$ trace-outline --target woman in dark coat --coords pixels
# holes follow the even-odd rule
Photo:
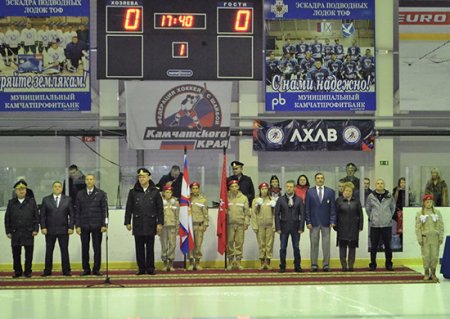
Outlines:
[[[339,254],[343,272],[344,271],[353,271],[354,263],[355,261],[356,247],[358,247],[359,233],[363,228],[363,213],[361,204],[358,198],[353,197],[353,193],[354,185],[350,182],[344,183],[343,196],[336,199],[336,210],[337,220],[335,229],[337,232],[337,244],[339,247]],[[348,249],[348,263],[347,260],[347,247]]]

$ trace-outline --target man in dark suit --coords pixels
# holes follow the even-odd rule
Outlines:
[[[52,185],[52,194],[43,198],[40,210],[41,231],[44,236],[45,234],[46,243],[45,266],[42,276],[49,276],[52,274],[53,258],[53,253],[56,241],[57,239],[59,244],[61,255],[62,271],[64,276],[71,276],[71,270],[68,250],[69,236],[73,234],[74,222],[74,213],[71,199],[62,193],[63,184],[59,181],[55,181]]]
[[[23,275],[26,277],[32,277],[32,264],[34,245],[34,237],[38,234],[39,226],[39,215],[36,203],[34,198],[26,197],[27,191],[27,184],[23,181],[19,181],[15,183],[14,187],[16,194],[16,198],[11,199],[8,203],[4,218],[5,230],[7,236],[11,241],[14,273],[13,278],[17,278]],[[21,257],[22,245],[25,250],[25,271],[23,271],[21,263]]]
[[[145,168],[138,169],[138,181],[135,185],[129,192],[126,207],[124,224],[130,232],[133,228],[133,233],[135,240],[136,258],[139,270],[135,275],[142,275],[146,274],[155,275],[154,256],[154,245],[155,235],[160,233],[164,224],[163,202],[159,191],[151,181],[151,172]]]
[[[92,274],[100,276],[101,256],[102,233],[107,231],[108,206],[106,193],[95,186],[96,180],[92,174],[88,174],[85,179],[86,189],[78,192],[77,195],[75,205],[75,215],[76,233],[81,236],[82,252],[82,266],[84,271],[81,275],[90,275],[91,271],[89,261],[89,247],[91,236],[92,236],[94,255],[94,265],[92,269]]]
[[[159,181],[157,185],[157,186],[162,192],[164,186],[171,186],[173,190],[173,196],[177,198],[178,199],[180,199],[181,195],[181,190],[183,177],[183,173],[180,171],[180,167],[177,165],[173,165],[169,174],[163,176]]]
[[[232,175],[227,178],[227,186],[230,181],[235,180],[239,181],[239,189],[247,198],[250,205],[252,205],[253,201],[255,197],[255,192],[253,183],[251,177],[247,176],[242,173],[244,164],[238,161],[234,161],[230,163],[233,170],[233,175]]]
[[[85,176],[82,172],[82,171],[78,169],[77,165],[73,164],[71,165],[70,165],[68,169],[69,173],[69,178],[68,182],[69,188],[69,196],[72,200],[72,204],[74,205],[76,200],[76,196],[79,191],[85,189],[86,187],[85,180]],[[62,193],[66,193],[65,189],[66,185],[66,181],[64,181]]]
[[[303,202],[300,198],[296,196],[294,190],[296,181],[290,180],[286,182],[286,191],[285,195],[278,198],[275,208],[275,227],[278,234],[280,234],[280,240],[281,244],[280,249],[280,273],[284,273],[286,268],[286,252],[289,236],[291,236],[294,256],[294,268],[295,272],[301,272],[302,270],[300,264],[301,259],[299,246],[300,236],[304,230],[305,218],[305,212]]]
[[[335,200],[335,192],[330,188],[324,186],[325,179],[323,173],[318,172],[315,176],[315,182],[316,186],[309,189],[306,195],[306,221],[307,227],[310,231],[311,251],[311,268],[314,273],[318,270],[318,255],[320,236],[321,234],[322,240],[323,266],[323,271],[328,272],[329,270],[330,252],[330,227],[334,227],[336,223]]]

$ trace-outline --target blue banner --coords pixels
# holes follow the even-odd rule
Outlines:
[[[253,149],[256,151],[345,151],[370,151],[374,149],[375,138],[374,121],[370,120],[290,120],[279,122],[269,122],[255,119],[253,127]]]
[[[89,29],[90,17],[89,13],[90,5],[89,0],[5,0],[0,2],[0,11],[5,23],[0,24],[0,111],[26,112],[33,111],[90,111],[91,107],[90,80],[90,39]]]
[[[374,0],[356,0],[344,1],[330,0],[324,1],[302,0],[266,0],[265,10],[266,24],[266,58],[265,62],[266,110],[271,112],[294,111],[376,111],[375,75],[375,13]]]

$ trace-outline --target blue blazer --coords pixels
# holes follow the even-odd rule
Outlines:
[[[319,200],[317,190],[317,186],[308,189],[306,196],[306,224],[309,225],[310,224],[314,227],[322,226],[326,227],[330,227],[331,224],[336,224],[335,197],[335,193],[333,189],[324,186],[322,204]]]

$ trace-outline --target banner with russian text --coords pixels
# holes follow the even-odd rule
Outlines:
[[[253,126],[253,149],[256,151],[370,151],[374,149],[375,134],[374,127],[374,121],[370,120],[290,120],[279,122],[270,122],[259,120],[255,120]]]
[[[6,0],[0,2],[0,111],[90,111],[91,105],[89,65],[89,48],[90,0],[49,1],[33,0]]]
[[[129,147],[133,149],[177,149],[182,150],[185,146],[189,149],[217,149],[228,148],[230,133],[230,115],[232,82],[194,82],[172,81],[126,81],[125,87],[127,114],[127,134]]]
[[[265,110],[278,112],[339,111],[376,111],[375,75],[375,0],[266,0],[265,88]]]

